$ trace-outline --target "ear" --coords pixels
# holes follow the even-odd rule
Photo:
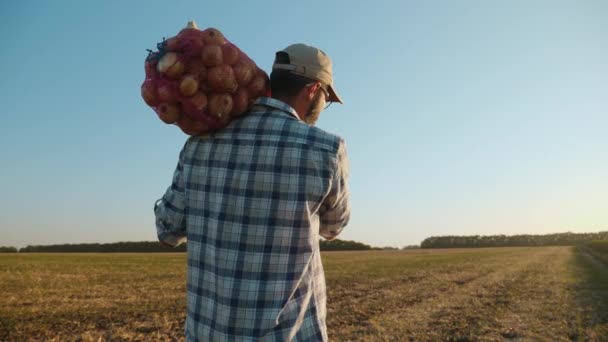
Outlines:
[[[307,89],[307,97],[309,101],[312,101],[320,86],[321,86],[320,82],[315,82],[314,84],[309,87],[305,88]]]

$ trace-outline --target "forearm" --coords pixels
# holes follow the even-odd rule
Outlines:
[[[343,140],[337,154],[335,170],[331,183],[331,188],[328,194],[320,208],[319,214],[320,220],[320,235],[326,239],[331,240],[337,237],[348,223],[350,219],[351,212],[349,186],[348,187],[349,170],[348,159],[346,153],[346,148]]]
[[[156,226],[158,239],[162,243],[171,246],[176,246],[186,242],[186,228],[183,216],[183,211],[180,215],[180,210],[172,206],[170,202],[166,202],[162,199],[157,200],[154,207],[154,211],[156,219]]]
[[[156,201],[154,207],[154,211],[156,219],[156,225],[158,240],[167,245],[176,246],[186,241],[186,226],[187,224],[185,214],[186,210],[185,195],[185,181],[183,173],[184,169],[184,154],[187,144],[187,142],[180,154],[178,164],[174,173],[172,183],[166,191],[162,198]]]
[[[334,207],[325,210],[320,217],[320,229],[319,234],[324,238],[328,240],[333,240],[341,233],[344,228],[348,223],[350,219],[350,204],[347,198],[338,205]]]

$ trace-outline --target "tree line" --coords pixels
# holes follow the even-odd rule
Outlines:
[[[320,247],[321,251],[336,251],[357,250],[370,250],[373,248],[369,245],[354,241],[343,240],[337,239],[332,240],[320,240]]]
[[[174,248],[161,245],[159,242],[151,241],[142,241],[138,242],[95,243],[68,244],[46,245],[41,245],[29,246],[19,249],[19,253],[118,253],[123,252],[128,253],[137,252],[146,253],[169,252],[182,252],[186,251],[186,245],[184,244]]]
[[[139,242],[95,243],[40,245],[29,246],[19,249],[12,247],[0,247],[0,253],[14,253],[18,252],[23,253],[118,253],[122,252],[126,253],[141,252],[146,253],[169,252],[185,252],[187,244],[183,244],[174,248],[160,245],[157,241],[142,241]],[[368,245],[354,241],[348,241],[336,239],[331,241],[323,240],[320,241],[320,247],[322,251],[359,250],[369,250],[373,248]]]
[[[427,238],[421,242],[421,248],[464,248],[487,247],[537,246],[561,246],[576,245],[598,240],[608,240],[608,231],[594,233],[574,233],[570,232],[539,235],[501,235],[481,236],[477,235],[469,236],[435,236]]]
[[[0,246],[0,253],[14,253],[18,252],[17,248],[13,247],[5,246]]]
[[[435,236],[427,238],[419,245],[407,246],[402,249],[425,248],[465,248],[488,247],[535,246],[558,246],[577,245],[595,241],[608,240],[608,231],[594,233],[562,233],[538,235],[501,235],[481,236],[477,235],[471,236]],[[155,241],[142,241],[140,242],[131,242],[74,244],[40,245],[29,246],[19,249],[12,247],[0,247],[0,253],[85,253],[91,252],[96,253],[117,253],[122,252],[126,253],[139,252],[153,253],[160,252],[186,252],[186,244],[174,248],[163,246]],[[376,248],[360,242],[337,239],[333,240],[320,240],[320,251],[374,250],[381,249],[398,249],[391,247]]]

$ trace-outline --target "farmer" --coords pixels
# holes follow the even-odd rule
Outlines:
[[[326,287],[319,246],[319,238],[334,239],[349,221],[348,163],[344,139],[313,126],[322,110],[332,102],[342,102],[333,85],[331,60],[323,51],[311,46],[296,44],[277,52],[270,78],[272,98],[258,98],[248,113],[225,128],[206,137],[190,137],[181,151],[172,184],[155,206],[156,224],[159,240],[164,244],[175,246],[187,241],[188,256],[186,337],[188,341],[246,340],[281,341],[326,341]]]

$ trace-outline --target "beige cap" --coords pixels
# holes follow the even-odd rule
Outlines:
[[[281,51],[289,54],[290,64],[281,64],[275,63],[272,69],[280,69],[292,71],[291,73],[309,78],[320,82],[328,86],[329,93],[331,102],[336,102],[343,103],[341,99],[335,90],[333,83],[332,72],[332,64],[331,60],[327,54],[321,50],[317,48],[303,44],[292,44]]]

